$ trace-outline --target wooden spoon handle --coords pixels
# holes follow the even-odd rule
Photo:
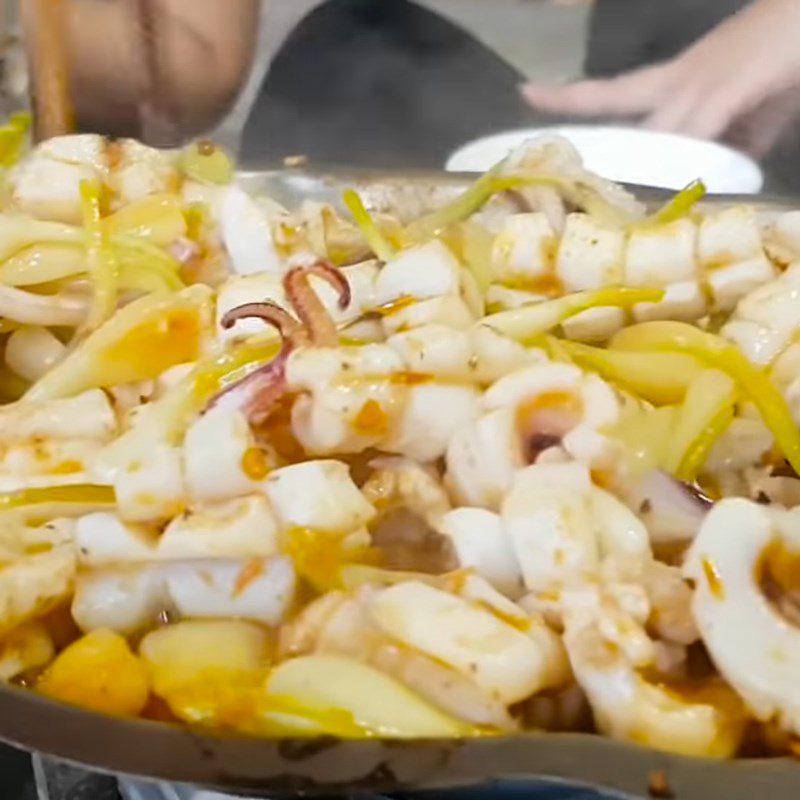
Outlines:
[[[74,131],[74,112],[70,92],[69,76],[67,66],[64,14],[65,0],[20,0],[30,79],[34,129],[34,137],[38,141]]]

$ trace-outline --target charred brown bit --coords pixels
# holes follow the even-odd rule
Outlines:
[[[525,440],[524,445],[524,456],[527,462],[531,463],[535,462],[539,455],[546,450],[560,445],[562,440],[559,436],[553,434],[541,433],[534,433]]]
[[[755,498],[755,502],[759,504],[765,505],[769,505],[771,502],[770,498],[763,490],[759,490]]]
[[[213,155],[216,150],[216,144],[211,140],[205,139],[207,140],[199,140],[196,145],[198,153],[203,156],[208,156]]]
[[[679,481],[675,481],[691,499],[699,504],[704,506],[710,509],[714,504],[714,500],[701,488],[696,484],[691,484]]]
[[[780,463],[776,464],[770,466],[770,475],[773,477],[778,477],[797,478],[799,477],[793,468],[785,460]]]
[[[648,777],[648,791],[650,796],[654,798],[672,798],[674,795],[669,785],[665,772],[661,770],[651,772]]]

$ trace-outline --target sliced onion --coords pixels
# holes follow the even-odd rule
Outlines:
[[[66,292],[52,295],[45,295],[33,293],[7,286],[0,286],[0,317],[24,324],[48,326],[78,326],[84,321],[91,301],[86,295]]]
[[[36,381],[59,361],[66,351],[65,345],[58,340],[50,331],[43,327],[23,327],[12,333],[7,342],[5,353],[5,360],[7,364],[16,374],[30,382]]]

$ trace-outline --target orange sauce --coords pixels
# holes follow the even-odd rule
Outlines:
[[[548,297],[559,297],[565,293],[563,284],[555,274],[551,273],[548,273],[514,283],[513,288],[517,288],[522,290],[544,295]]]
[[[257,447],[250,447],[245,450],[241,460],[241,467],[246,476],[252,480],[259,481],[266,477],[270,470],[269,464],[266,455],[263,450]]]
[[[293,560],[296,571],[315,591],[324,592],[339,587],[341,568],[347,564],[375,564],[378,560],[378,553],[374,548],[366,546],[347,547],[338,535],[305,528],[296,527],[288,531],[284,538],[282,551]]]
[[[409,296],[402,296],[387,303],[372,309],[372,312],[384,317],[390,316],[418,302],[416,298]]]
[[[80,472],[83,470],[83,466],[78,460],[65,460],[53,468],[52,472],[55,474],[72,474]]]
[[[786,548],[781,542],[776,541],[769,544],[764,550],[756,566],[756,578],[760,583],[767,571],[771,577],[783,591],[791,591],[800,589],[800,553],[793,552]]]
[[[383,436],[388,431],[389,421],[388,415],[380,404],[375,399],[368,399],[362,406],[356,415],[351,424],[356,433],[366,436]]]
[[[242,569],[237,577],[234,588],[234,597],[237,597],[243,593],[251,583],[263,575],[264,571],[264,564],[262,560],[255,559],[248,562]]]
[[[711,593],[716,599],[721,601],[725,599],[725,587],[713,562],[707,558],[702,558],[702,565],[703,571]]]
[[[173,365],[196,360],[199,355],[201,331],[201,322],[195,309],[175,309],[159,319],[145,322],[129,331],[122,340],[111,345],[100,355],[98,369],[105,370],[126,380],[156,377]]]
[[[391,375],[389,379],[390,383],[395,385],[410,386],[414,386],[429,383],[433,381],[432,374],[403,371]]]

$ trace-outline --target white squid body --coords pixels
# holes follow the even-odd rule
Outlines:
[[[460,565],[474,568],[497,588],[513,597],[525,590],[547,594],[560,589],[570,581],[594,575],[602,560],[610,556],[626,555],[646,560],[652,558],[647,531],[633,513],[615,497],[593,485],[587,467],[577,462],[560,464],[537,464],[518,470],[497,514],[484,508],[458,507],[442,517],[437,530],[451,541]]]
[[[93,462],[100,451],[115,435],[118,427],[116,417],[105,393],[98,389],[88,391],[74,397],[47,401],[25,401],[4,406],[0,411],[0,444],[2,451],[0,458],[0,491],[14,491],[29,488],[69,484],[88,483]]]
[[[493,381],[502,371],[534,361],[538,355],[486,328],[457,330],[436,322],[390,336],[385,343],[358,347],[301,349],[289,356],[286,372],[289,389],[301,393],[292,410],[293,432],[307,451],[317,454],[360,452],[369,446],[427,463],[443,455],[455,435],[479,415],[480,386]]]
[[[239,616],[275,625],[282,620],[294,597],[295,576],[291,560],[281,555],[282,538],[297,529],[306,529],[343,539],[350,536],[362,537],[375,511],[350,478],[347,466],[337,461],[309,461],[274,470],[256,480],[246,475],[213,488],[214,502],[197,505],[194,510],[175,517],[159,535],[147,520],[121,519],[122,514],[96,513],[80,518],[75,533],[82,566],[88,569],[79,578],[72,613],[84,630],[105,627],[127,633],[141,629],[161,612],[173,610],[185,616]],[[214,485],[202,475],[202,468],[214,473],[219,464],[209,459],[207,450],[190,443],[186,459],[195,489]],[[231,420],[221,414],[212,427],[202,429],[212,433],[229,431]],[[227,464],[243,468],[229,450]],[[243,456],[250,444],[245,439],[240,443]],[[226,451],[221,447],[219,457],[226,457]]]
[[[336,293],[328,283],[312,276],[309,283],[337,325],[344,328],[368,313],[378,312],[377,333],[380,339],[397,332],[435,323],[458,329],[468,329],[482,313],[482,308],[473,308],[465,297],[464,272],[455,257],[443,243],[435,241],[402,251],[396,258],[381,267],[373,260],[340,268],[350,287],[351,300],[344,310],[338,306]],[[281,278],[289,263],[271,266],[262,263],[259,269],[254,269],[258,259],[264,259],[263,246],[250,247],[249,237],[232,237],[229,247],[235,273],[220,289],[217,304],[217,318],[218,322],[227,311],[244,303],[268,300],[282,307],[290,314],[295,315],[283,288]],[[218,326],[218,337],[224,342],[271,330],[266,324],[259,320],[238,320],[229,330]],[[238,214],[231,214],[231,224],[242,225],[247,221]],[[239,202],[255,203],[242,192]],[[241,247],[248,251],[237,261],[236,254]]]
[[[108,142],[104,137],[94,134],[79,134],[53,138],[39,145],[32,154],[17,166],[11,175],[12,201],[15,207],[37,218],[74,223],[81,222],[80,183],[85,180],[98,181],[112,190],[117,201],[124,205],[157,193],[173,191],[178,178],[172,153],[148,147],[134,140],[124,139],[116,142],[116,153],[112,163]]]
[[[414,373],[390,342],[354,348],[323,348],[301,349],[290,355],[286,369],[287,382],[290,390],[302,393],[292,407],[292,429],[305,450],[317,455],[358,452],[372,446],[424,462],[434,460],[443,454],[454,431],[478,414],[479,389],[470,383],[438,379],[435,373]]]
[[[796,559],[800,550],[800,517],[797,511],[772,510],[744,499],[727,499],[718,503],[703,525],[687,556],[683,572],[696,583],[692,608],[705,645],[721,674],[743,699],[754,716],[761,721],[774,720],[795,735],[800,734],[800,692],[796,681],[800,666],[800,631],[779,613],[763,593],[760,584],[763,558],[769,563],[770,548],[775,548],[779,558]]]
[[[156,622],[163,613],[178,613],[181,617],[250,619],[269,625],[277,625],[282,621],[294,598],[295,578],[291,561],[283,556],[270,559],[223,559],[192,561],[180,561],[154,566],[100,570],[82,575],[78,581],[72,605],[72,615],[82,630],[109,629],[124,634],[133,634]]]
[[[575,677],[587,696],[599,728],[612,737],[663,750],[695,756],[728,757],[736,751],[744,729],[744,718],[731,691],[722,703],[687,698],[647,679],[642,671],[653,666],[656,659],[656,647],[643,628],[646,614],[630,612],[613,594],[596,585],[587,584],[564,593],[564,641]]]
[[[742,298],[730,320],[722,327],[722,334],[736,344],[754,364],[766,365],[773,361],[791,342],[800,326],[800,313],[797,308],[800,295],[800,264],[794,264],[774,280],[761,285]]]
[[[492,262],[494,289],[508,287],[525,292],[516,302],[543,300],[554,285],[567,293],[613,285],[664,287],[666,296],[658,303],[641,303],[633,309],[637,320],[662,319],[698,320],[708,312],[705,287],[714,299],[714,309],[729,310],[750,291],[774,278],[776,270],[765,254],[756,213],[747,206],[706,214],[698,224],[688,218],[665,224],[640,226],[627,233],[623,228],[607,226],[586,213],[569,214],[559,238],[544,213],[515,214],[506,219],[494,245]],[[625,323],[621,309],[599,308],[583,312],[564,324],[569,337],[590,340],[605,340]]]
[[[279,555],[277,524],[266,498],[254,496],[174,519],[160,536],[147,527],[124,524],[110,513],[94,513],[78,520],[75,537],[83,570],[78,579],[71,612],[83,630],[107,628],[128,634],[142,629],[165,612],[176,612],[185,617],[242,617],[268,624],[279,624],[294,597],[295,578],[291,560]]]
[[[264,334],[275,330],[259,319],[239,319],[229,330],[221,327],[221,318],[230,310],[245,303],[269,301],[283,307],[291,316],[295,314],[289,302],[282,284],[282,273],[278,271],[267,271],[262,267],[261,271],[230,277],[220,288],[216,304],[217,335],[220,342],[225,343],[241,340],[255,334]],[[309,278],[311,287],[316,293],[335,322],[341,326],[352,323],[375,308],[374,282],[378,272],[377,262],[368,261],[341,269],[350,286],[351,300],[344,310],[338,306],[337,296],[329,283],[313,275]]]
[[[359,658],[390,674],[444,710],[468,722],[508,729],[515,727],[506,707],[541,690],[565,685],[571,676],[558,638],[539,618],[532,618],[496,592],[480,578],[470,574],[453,593],[411,580],[383,589],[370,588],[353,595],[330,593],[311,605],[284,631],[282,643],[286,652],[294,655],[305,652],[334,652]]]
[[[485,412],[472,423],[456,430],[448,445],[446,457],[447,468],[446,481],[460,504],[496,509],[509,489],[518,471],[526,465],[526,442],[540,433],[555,437],[568,456],[595,467],[607,466],[614,457],[614,449],[602,431],[616,422],[619,415],[619,402],[613,389],[596,375],[587,374],[572,365],[548,362],[539,355],[540,361],[513,371],[498,380],[487,389],[480,402]]]

